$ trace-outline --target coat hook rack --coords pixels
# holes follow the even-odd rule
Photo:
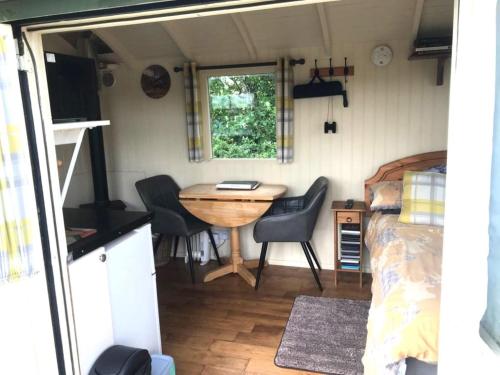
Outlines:
[[[333,76],[336,77],[344,76],[345,80],[346,83],[347,81],[346,76],[354,76],[354,72],[355,72],[354,66],[347,66],[347,58],[344,58],[345,62],[344,66],[337,66],[333,67]],[[330,67],[320,67],[319,69],[318,67],[320,77],[329,77],[330,75]],[[314,73],[315,69],[311,69],[310,72],[310,76],[314,78]]]
[[[298,99],[333,96],[343,96],[343,106],[348,107],[347,93],[341,82],[332,80],[326,82],[321,75],[321,69],[318,67],[316,58],[314,69],[312,69],[313,75],[309,83],[295,86],[293,92],[294,99]],[[335,67],[333,67],[333,76],[327,75],[331,77],[335,76]],[[344,75],[344,67],[341,67],[342,75]],[[326,68],[328,74],[332,68]]]

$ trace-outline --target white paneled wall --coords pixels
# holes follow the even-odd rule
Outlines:
[[[123,199],[132,210],[143,208],[134,186],[137,179],[161,173],[172,175],[181,187],[196,183],[220,181],[226,179],[255,179],[263,182],[284,184],[289,187],[289,195],[302,194],[317,176],[324,175],[330,180],[330,188],[314,234],[313,245],[324,268],[333,268],[333,244],[332,217],[329,207],[332,200],[352,198],[363,199],[363,181],[372,175],[381,164],[404,156],[446,148],[449,85],[447,72],[444,86],[435,86],[436,64],[434,60],[414,62],[407,61],[409,41],[386,41],[394,50],[394,59],[388,67],[378,68],[370,63],[370,54],[375,43],[352,43],[333,46],[335,65],[343,64],[343,57],[347,55],[349,63],[355,65],[355,76],[349,78],[348,86],[349,108],[343,108],[340,96],[334,99],[334,118],[338,125],[338,134],[323,134],[323,124],[326,120],[328,98],[295,100],[295,163],[284,166],[269,160],[213,160],[195,164],[187,162],[187,153],[182,74],[173,72],[173,62],[159,60],[151,62],[164,64],[171,73],[172,85],[170,92],[162,99],[156,100],[146,97],[140,87],[140,72],[134,72],[122,67],[116,71],[116,85],[101,92],[104,117],[110,119],[112,125],[104,129],[108,164],[111,199]],[[298,244],[271,244],[269,255],[270,263],[301,266],[308,265]],[[310,68],[318,56],[323,59],[320,63],[323,67],[329,62],[319,49],[302,49],[289,52],[292,57],[305,57],[308,63],[295,69],[296,83],[308,82]],[[242,251],[245,258],[257,257],[261,248],[252,239],[253,224],[242,229]],[[206,64],[218,61],[201,61]]]

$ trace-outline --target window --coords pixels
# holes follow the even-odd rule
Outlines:
[[[264,159],[276,157],[275,104],[275,76],[271,73],[259,74],[214,76],[208,77],[208,90],[210,133],[212,153],[212,158],[259,158]]]

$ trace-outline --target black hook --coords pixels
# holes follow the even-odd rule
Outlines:
[[[332,58],[330,58],[329,61],[329,76],[332,77],[334,76],[334,70],[332,64]]]
[[[324,82],[320,75],[320,71],[317,65],[317,59],[315,59],[315,66],[314,75],[310,82],[310,84],[314,82],[317,78],[319,82]]]
[[[345,62],[344,65],[344,79],[346,85],[347,82],[347,76],[349,72],[349,70],[347,64],[347,57],[344,57]]]

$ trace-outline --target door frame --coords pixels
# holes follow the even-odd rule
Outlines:
[[[37,153],[39,157],[41,180],[44,202],[47,209],[46,215],[52,259],[54,267],[54,286],[56,291],[61,324],[62,342],[65,358],[71,358],[77,355],[74,347],[75,337],[66,262],[67,254],[61,199],[59,189],[54,139],[50,126],[52,122],[45,71],[42,41],[43,34],[121,26],[232,13],[302,5],[333,1],[337,0],[292,0],[278,1],[244,0],[192,5],[174,6],[168,8],[143,10],[138,12],[131,8],[129,12],[114,14],[112,10],[106,14],[74,19],[66,19],[60,16],[46,19],[35,24],[21,21],[16,23],[33,53],[33,59],[27,57],[29,66],[28,77],[32,106],[37,109],[33,112],[35,137],[38,148]],[[458,10],[474,0],[455,0],[454,44],[451,69],[452,81],[450,89],[449,154],[450,175],[452,181],[455,167],[461,160],[460,154],[468,141],[466,129],[470,129],[466,123],[467,115],[461,118],[458,104],[464,94],[459,93],[459,66],[462,62],[462,54],[457,53],[457,31],[459,26],[468,27],[459,23],[465,15]],[[453,303],[456,294],[452,288],[459,284],[453,282],[453,278],[459,275],[447,263],[453,252],[451,236],[445,233],[443,272],[443,291],[442,306],[443,318],[449,317],[448,301]],[[446,319],[442,319],[441,335],[441,344],[452,342],[453,335]],[[449,230],[459,225],[460,216],[447,215],[445,224]],[[443,348],[443,369],[451,365],[451,354],[449,348]],[[73,360],[65,360],[66,372],[78,373],[78,367],[73,366]],[[458,191],[447,195],[447,204],[449,208],[457,204],[452,195],[458,196]],[[481,71],[471,69],[468,74],[477,74],[483,78]],[[457,262],[456,258],[449,261],[449,263]],[[457,145],[462,141],[461,148]],[[483,63],[478,59],[477,64]],[[450,144],[451,140],[457,144]],[[458,181],[454,185],[460,185]]]
[[[147,23],[231,13],[312,4],[340,0],[234,0],[223,2],[182,6],[137,12],[114,14],[112,13],[97,17],[72,19],[63,19],[59,16],[45,18],[43,23],[30,24],[33,21],[19,21],[13,23],[19,45],[20,64],[26,72],[27,90],[23,90],[24,94],[23,101],[31,103],[31,118],[33,123],[31,137],[36,147],[32,150],[38,169],[33,173],[38,173],[38,178],[35,182],[39,197],[39,209],[44,218],[46,244],[49,248],[45,256],[50,257],[50,261],[46,262],[50,272],[54,276],[47,282],[52,291],[52,303],[56,305],[52,318],[56,326],[55,333],[59,338],[56,342],[56,349],[64,361],[60,360],[60,373],[79,374],[78,357],[75,328],[67,262],[68,256],[62,207],[63,203],[59,186],[56,152],[46,74],[42,38],[44,34]]]
[[[60,195],[57,166],[53,134],[48,132],[47,119],[42,110],[43,104],[48,101],[48,91],[42,91],[46,82],[45,75],[40,80],[40,64],[36,57],[37,43],[34,48],[29,42],[31,34],[22,34],[18,28],[15,33],[19,48],[18,56],[20,81],[22,85],[23,102],[25,106],[25,118],[29,119],[26,125],[30,144],[30,153],[32,161],[37,166],[32,166],[40,220],[45,267],[47,275],[47,282],[50,292],[49,297],[51,305],[54,336],[59,370],[63,374],[72,374],[77,373],[77,364],[74,360],[77,356],[75,345],[75,335],[66,259],[67,259],[67,247]],[[29,102],[31,111],[27,111]]]

